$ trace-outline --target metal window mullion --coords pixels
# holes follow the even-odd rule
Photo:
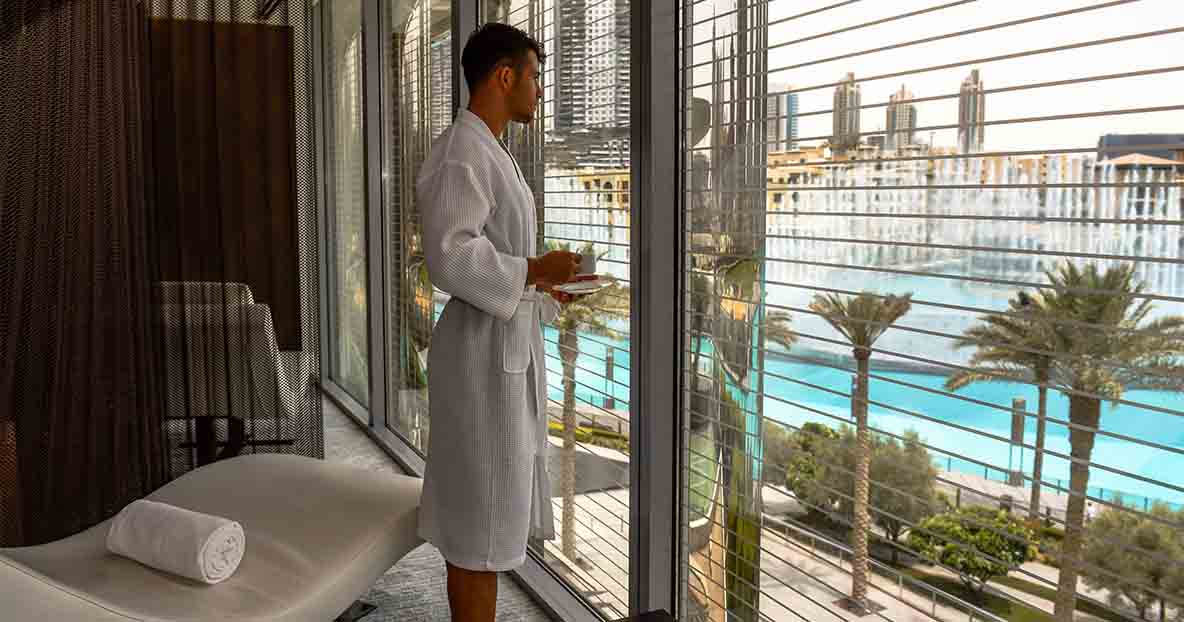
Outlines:
[[[362,85],[364,165],[364,188],[366,254],[367,342],[369,386],[368,413],[370,426],[385,425],[386,417],[387,362],[386,351],[386,302],[385,279],[387,246],[384,242],[384,230],[382,180],[382,130],[383,126],[381,13],[379,2],[364,2],[362,6]]]
[[[329,178],[325,147],[325,115],[328,107],[325,101],[324,66],[323,12],[326,8],[323,4],[319,6],[308,6],[306,10],[311,14],[312,32],[311,62],[313,78],[313,118],[315,147],[314,151],[316,176],[315,194],[317,205],[317,231],[316,236],[320,260],[318,275],[319,308],[323,310],[318,319],[320,348],[323,355],[319,368],[319,384],[323,386],[329,379],[332,358],[331,353],[328,310],[330,306],[328,277],[330,268],[330,260],[327,193],[326,186]]]
[[[631,23],[633,104],[631,112],[633,156],[631,164],[632,190],[631,204],[649,206],[634,215],[635,234],[631,238],[631,281],[639,286],[631,288],[632,310],[630,333],[633,339],[630,385],[637,394],[629,396],[634,407],[630,419],[631,454],[630,467],[630,615],[661,609],[679,615],[679,589],[682,514],[679,491],[681,478],[680,439],[682,411],[680,405],[681,331],[680,295],[681,219],[679,179],[679,118],[669,109],[679,96],[679,48],[677,3],[673,0],[658,0],[634,6]]]

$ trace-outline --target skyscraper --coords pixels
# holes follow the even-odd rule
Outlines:
[[[961,85],[959,100],[959,148],[962,153],[976,153],[983,151],[985,140],[985,95],[979,69],[974,69]]]
[[[770,92],[766,100],[767,133],[766,138],[769,152],[790,150],[796,148],[798,133],[798,95],[794,93],[786,93],[789,86],[770,86]]]
[[[557,30],[555,45],[557,74],[555,114],[555,129],[561,131],[579,130],[593,128],[628,127],[630,122],[630,37],[628,0],[566,0],[551,5]]]
[[[452,69],[451,52],[452,40],[450,31],[443,36],[429,43],[429,59],[428,68],[430,73],[428,106],[430,138],[432,141],[451,125],[453,119],[451,81],[450,77]]]
[[[908,145],[914,144],[914,136],[917,125],[917,108],[911,102],[915,96],[903,84],[901,89],[890,96],[887,112],[886,135],[885,148],[889,150],[901,148]]]
[[[849,72],[834,91],[832,148],[837,151],[852,149],[858,146],[860,141],[860,110],[861,100],[860,85],[855,83],[854,74]]]

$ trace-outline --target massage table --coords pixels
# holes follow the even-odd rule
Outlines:
[[[238,622],[329,622],[344,612],[401,558],[423,542],[416,536],[421,480],[286,454],[253,454],[218,461],[182,475],[145,498],[238,521],[245,531],[246,553],[236,573],[219,584],[209,585],[165,573],[108,552],[105,541],[110,519],[72,536],[40,546],[0,549],[0,621],[164,622],[199,621]]]

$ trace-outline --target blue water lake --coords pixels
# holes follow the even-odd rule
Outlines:
[[[870,399],[869,422],[875,430],[899,436],[909,429],[918,432],[939,467],[1005,481],[1007,469],[1031,473],[1032,450],[1010,445],[1012,398],[1024,398],[1028,412],[1037,412],[1037,388],[1021,383],[979,383],[958,391],[958,398],[944,393],[944,375],[875,370],[869,383]],[[1090,496],[1112,499],[1120,493],[1128,504],[1158,500],[1184,504],[1184,492],[1171,487],[1184,487],[1184,415],[1184,398],[1176,391],[1128,390],[1122,398],[1131,403],[1103,404],[1101,424],[1093,452],[1090,485]],[[851,371],[772,355],[766,362],[764,416],[796,428],[810,421],[835,427],[850,423],[850,405]],[[630,363],[628,340],[597,335],[581,335],[577,374],[577,398],[582,404],[602,407],[607,396],[616,399],[615,409],[628,412]],[[1063,457],[1069,454],[1068,427],[1052,421],[1068,419],[1068,398],[1050,390],[1043,481],[1068,488],[1069,462]],[[550,399],[561,403],[562,396],[556,329],[546,326]],[[1025,420],[1025,445],[1035,444],[1035,416]],[[606,354],[610,347],[614,349],[612,381],[607,379]],[[615,328],[628,329],[620,322]]]

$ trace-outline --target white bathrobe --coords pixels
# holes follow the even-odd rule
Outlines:
[[[481,118],[463,109],[454,124],[439,137],[421,170],[416,187],[426,262],[432,283],[452,296],[434,329],[429,357],[430,436],[420,513],[420,536],[435,545],[451,564],[472,570],[503,571],[519,567],[525,560],[528,537],[554,539],[546,458],[546,377],[541,322],[553,322],[560,305],[551,296],[526,287],[527,257],[536,254],[537,226],[533,196],[516,163]]]

